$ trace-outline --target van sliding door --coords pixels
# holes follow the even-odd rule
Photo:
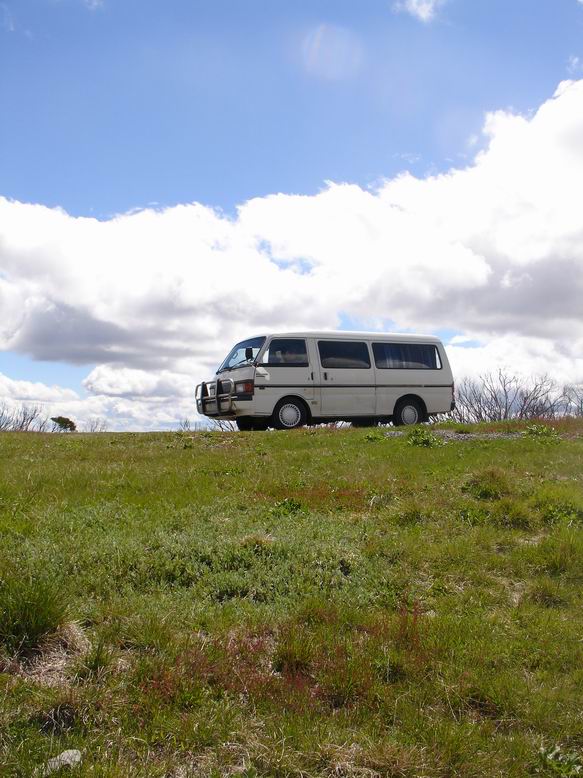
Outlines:
[[[351,417],[356,416],[369,416],[375,414],[375,379],[368,344],[362,341],[318,340],[318,347],[320,363],[321,411],[323,416]]]

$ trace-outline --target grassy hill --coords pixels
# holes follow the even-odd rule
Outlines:
[[[383,430],[306,430],[290,433],[199,433],[66,435],[0,434],[0,775],[26,776],[65,749],[80,748],[84,759],[75,774],[97,776],[472,776],[579,775],[583,761],[583,423],[565,422],[554,431],[538,426],[446,427],[444,435],[386,436]]]

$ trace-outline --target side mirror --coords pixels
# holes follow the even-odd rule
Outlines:
[[[248,360],[252,360],[253,358],[253,348],[251,347],[246,347],[245,352],[245,359]]]

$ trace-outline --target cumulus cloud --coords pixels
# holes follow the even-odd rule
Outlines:
[[[341,314],[372,328],[390,326],[421,331],[453,330],[481,344],[475,348],[455,341],[449,349],[458,372],[491,369],[504,362],[526,373],[551,372],[566,381],[583,379],[583,209],[583,81],[567,81],[529,118],[502,110],[485,117],[483,149],[467,167],[420,179],[406,172],[370,191],[352,184],[330,183],[314,196],[275,194],[241,204],[234,219],[198,203],[118,215],[106,221],[72,217],[62,210],[0,198],[0,348],[46,359],[96,366],[84,382],[87,395],[77,402],[94,404],[121,423],[139,426],[144,418],[164,424],[170,414],[192,415],[192,390],[197,380],[208,377],[234,341],[261,331],[338,327]]]
[[[9,399],[15,402],[26,403],[59,403],[79,400],[77,393],[70,389],[63,388],[58,386],[49,386],[40,382],[34,382],[14,380],[0,373],[0,398]]]
[[[179,420],[194,417],[192,406],[192,392],[184,391],[185,376],[177,376],[178,381],[164,385],[164,379],[158,380],[158,389],[164,389],[164,394],[149,393],[146,387],[135,382],[131,388],[139,390],[134,394],[128,393],[127,377],[121,376],[119,385],[115,387],[104,384],[92,386],[91,375],[87,380],[88,384],[102,393],[82,395],[72,390],[56,386],[49,386],[40,382],[16,381],[0,372],[0,408],[15,412],[23,407],[39,408],[41,417],[48,418],[57,415],[67,416],[75,421],[81,431],[96,420],[104,421],[109,430],[145,430],[171,428],[175,429]],[[108,374],[110,368],[104,367],[102,373]],[[181,390],[180,378],[184,382]]]
[[[398,0],[392,7],[398,12],[406,12],[423,22],[429,22],[434,18],[437,10],[446,0]],[[583,0],[578,1],[583,2]]]
[[[511,335],[504,335],[482,343],[461,337],[454,338],[446,348],[455,375],[459,378],[467,376],[476,378],[486,373],[496,373],[499,369],[510,375],[517,375],[525,378],[548,375],[560,385],[568,385],[580,383],[583,373],[583,355],[573,354],[560,343],[550,342],[546,339]]]

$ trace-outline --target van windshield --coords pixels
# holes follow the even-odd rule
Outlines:
[[[265,341],[265,337],[257,337],[242,341],[236,344],[222,363],[218,369],[217,373],[232,369],[238,366],[251,363],[255,360]],[[252,349],[252,357],[250,358],[245,355],[248,348]]]

